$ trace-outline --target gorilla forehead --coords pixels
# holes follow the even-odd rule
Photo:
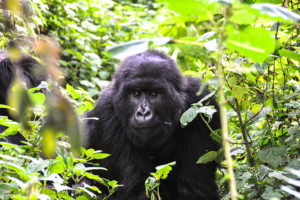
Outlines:
[[[129,82],[132,80],[141,81],[145,81],[150,80],[155,82],[155,80],[162,82],[165,80],[174,85],[178,89],[183,86],[183,76],[175,62],[168,56],[164,54],[160,53],[156,51],[146,51],[146,52],[135,55],[128,58],[122,63],[118,71],[115,76],[115,80],[120,83]]]
[[[151,90],[162,91],[166,90],[166,86],[167,82],[165,79],[159,79],[148,77],[139,77],[129,80],[127,80],[125,84],[124,82],[122,89],[123,89],[126,91],[133,91],[137,89],[140,90],[144,91]]]

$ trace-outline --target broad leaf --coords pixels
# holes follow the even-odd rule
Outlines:
[[[172,162],[164,165],[157,166],[156,169],[157,171],[155,173],[151,173],[152,176],[156,178],[156,180],[166,179],[168,175],[172,169],[171,165],[172,166],[173,166],[177,163],[176,162]]]
[[[283,146],[276,146],[272,147],[268,146],[269,147],[265,147],[258,152],[258,156],[261,161],[269,164],[275,168],[277,168],[284,160],[284,158],[286,154],[286,148]]]
[[[260,63],[261,63],[266,59],[268,58],[270,54],[274,51],[275,47],[275,40],[267,30],[263,28],[254,28],[250,26],[240,30],[235,29],[230,25],[226,27],[226,29],[228,33],[228,37],[226,41],[225,42],[227,47],[233,51],[237,51],[242,55]]]
[[[269,186],[265,189],[265,191],[262,195],[261,197],[264,199],[280,199],[284,196],[280,193],[280,189],[273,189],[273,187]]]
[[[198,113],[198,108],[195,106],[194,106],[190,108],[183,113],[180,119],[180,122],[183,128],[184,127],[188,125],[188,123],[189,123],[195,119],[195,118],[199,112]]]
[[[218,6],[216,1],[206,1],[188,0],[184,1],[180,0],[159,0],[159,2],[161,2],[166,3],[168,8],[173,11],[183,16],[188,16],[195,15],[199,17],[198,21],[199,20],[207,20],[209,19],[208,12],[213,12],[217,9],[217,5]]]
[[[198,113],[203,113],[208,119],[208,121],[211,121],[213,114],[217,112],[217,110],[213,107],[215,106],[202,106],[204,107],[201,107],[198,109]]]
[[[198,159],[197,164],[204,164],[212,161],[215,160],[218,154],[216,151],[211,151],[203,155]]]
[[[232,90],[232,94],[240,103],[243,97],[246,92],[246,89],[240,86],[235,86]]]
[[[265,14],[277,20],[283,19],[287,22],[292,22],[292,21],[296,22],[300,22],[300,15],[297,14],[293,12],[286,8],[273,4],[266,3],[263,3],[259,4],[253,4],[252,6],[253,8],[258,10],[263,14]]]
[[[300,54],[297,53],[292,51],[283,49],[284,50],[279,50],[280,57],[281,56],[282,56],[292,59],[299,61],[300,61]]]
[[[171,40],[171,38],[167,37],[163,37],[159,38],[143,39],[139,40],[126,42],[122,44],[109,47],[106,50],[112,54],[112,56],[120,60],[123,60],[129,56],[144,52],[144,51],[148,50],[149,46],[149,42],[153,42],[156,45],[163,45],[169,43]]]
[[[267,108],[263,108],[258,115],[257,115],[252,119],[252,123],[262,118],[263,117],[265,117],[271,110],[272,112],[272,108],[270,107],[265,107]]]

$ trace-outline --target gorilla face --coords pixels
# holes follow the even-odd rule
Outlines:
[[[171,138],[175,129],[179,124],[180,116],[185,108],[183,91],[184,87],[183,78],[176,64],[168,56],[162,57],[162,55],[157,56],[152,52],[151,56],[144,57],[138,55],[133,57],[134,62],[131,62],[131,57],[124,61],[115,77],[114,90],[116,94],[114,98],[114,106],[118,116],[121,121],[127,136],[131,143],[140,148],[156,148],[161,146]],[[174,76],[177,81],[173,82],[169,80],[174,80]]]

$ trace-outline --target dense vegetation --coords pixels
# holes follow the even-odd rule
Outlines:
[[[198,164],[215,160],[221,163],[217,179],[222,199],[291,199],[300,198],[299,188],[300,170],[300,70],[299,35],[300,29],[299,2],[295,0],[219,1],[176,0],[158,1],[127,1],[95,0],[84,1],[72,0],[16,0],[18,1],[1,1],[0,48],[8,50],[12,54],[17,51],[24,51],[40,59],[52,79],[36,88],[26,91],[17,79],[13,92],[10,96],[10,109],[15,111],[17,123],[1,116],[0,123],[8,127],[0,138],[19,132],[27,139],[22,146],[0,141],[0,199],[92,199],[97,195],[104,200],[99,189],[86,183],[79,184],[83,178],[96,180],[106,185],[111,193],[119,187],[117,181],[103,179],[90,173],[91,168],[89,164],[95,159],[105,159],[108,155],[102,152],[81,148],[78,139],[81,132],[77,116],[92,108],[95,99],[103,87],[107,85],[118,65],[118,60],[151,47],[166,51],[176,59],[184,73],[202,78],[205,85],[209,86],[212,91],[218,91],[218,98],[223,109],[223,130],[211,134],[217,140],[223,137],[224,148],[218,152],[209,152],[198,160]],[[159,167],[157,172],[152,174],[146,182],[148,194],[159,194],[158,186],[160,179],[165,178],[172,166]],[[210,112],[199,103],[191,107],[182,117],[182,122],[187,123],[200,113],[209,116]],[[51,94],[46,96],[40,93],[33,93],[40,88],[46,88]],[[100,165],[92,168],[102,170]],[[37,116],[33,122],[32,115]]]

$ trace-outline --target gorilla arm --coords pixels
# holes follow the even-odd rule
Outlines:
[[[210,151],[217,151],[221,145],[210,137],[210,130],[200,117],[200,116],[195,119],[186,127],[179,131],[181,135],[179,136],[185,139],[179,139],[178,150],[177,155],[179,156],[177,160],[176,169],[179,169],[177,178],[178,182],[177,186],[178,190],[177,199],[200,199],[215,200],[219,199],[217,186],[215,182],[215,176],[217,164],[214,161],[206,164],[196,164],[197,160],[204,154]],[[195,95],[199,90],[201,85],[199,80],[191,77],[187,77],[188,85],[186,92],[189,100],[188,105],[198,102],[210,92],[207,90],[199,96]],[[220,128],[220,120],[217,111],[210,123],[211,128],[215,130]],[[209,104],[214,106],[218,111],[218,105],[214,98],[211,98]]]

